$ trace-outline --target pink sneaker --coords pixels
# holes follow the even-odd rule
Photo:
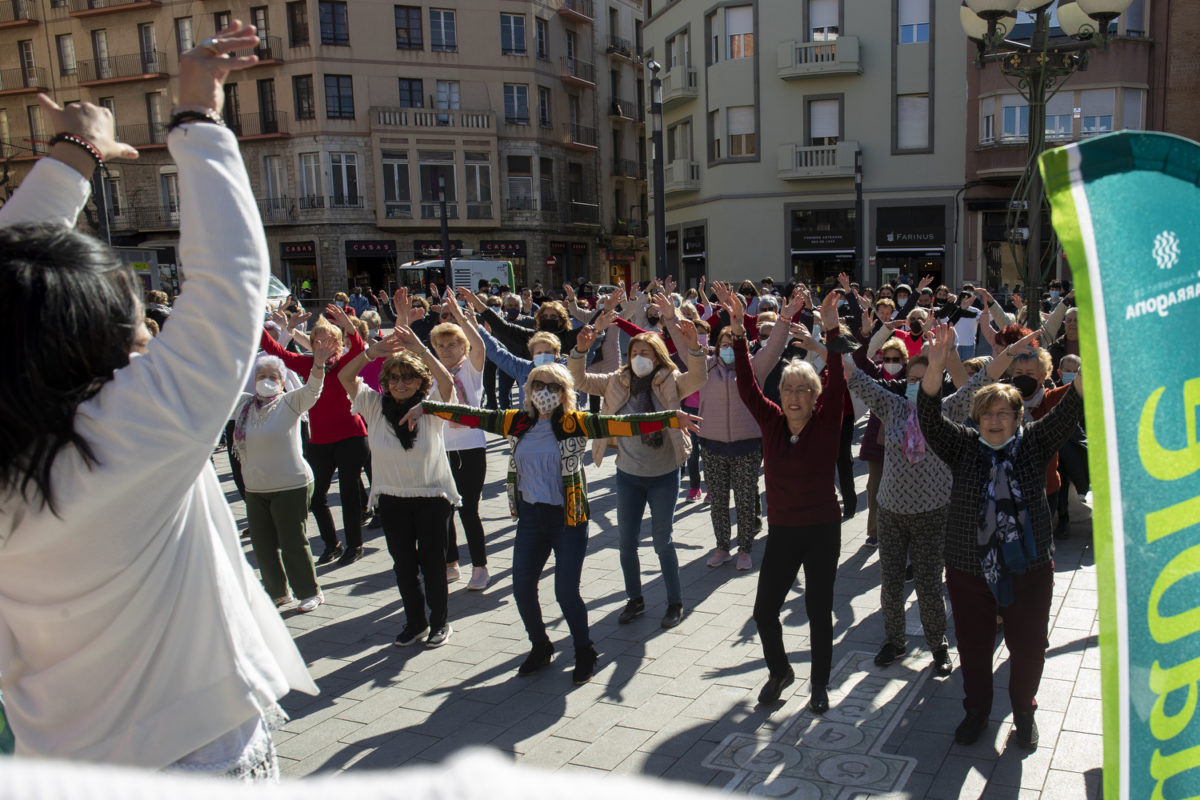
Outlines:
[[[710,493],[707,491],[704,492],[703,501],[705,503],[709,503],[710,501]]]
[[[708,567],[719,567],[730,561],[732,557],[729,551],[718,547],[714,549],[707,561]]]
[[[699,500],[701,496],[701,490],[697,488],[690,490],[687,497],[688,502],[691,502]]]
[[[742,550],[739,550],[737,557],[736,564],[736,569],[743,571],[751,569],[753,564],[750,552]]]

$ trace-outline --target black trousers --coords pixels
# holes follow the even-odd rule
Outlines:
[[[446,577],[444,544],[447,519],[453,510],[449,501],[438,497],[401,498],[382,494],[377,499],[387,546],[393,561],[393,569],[405,611],[407,627],[417,632],[427,625],[435,632],[447,622],[448,591]],[[424,590],[418,577],[418,571],[424,578]]]
[[[853,462],[851,447],[854,430],[854,418],[848,415],[843,418],[837,465],[837,470],[845,517],[853,516],[857,509],[857,497],[854,483]]]
[[[515,383],[515,379],[503,370],[497,369],[497,401],[501,410],[508,410],[512,408],[511,395],[512,389]]]
[[[473,567],[483,567],[487,564],[484,529],[479,513],[479,505],[486,474],[486,448],[481,447],[464,450],[447,451],[447,455],[453,477],[462,502],[457,512],[462,522]],[[453,509],[447,521],[446,563],[457,563],[460,559]]]
[[[761,563],[753,615],[758,629],[768,669],[772,675],[785,675],[790,668],[783,640],[780,612],[800,569],[804,567],[804,602],[809,623],[811,654],[811,682],[815,685],[824,686],[828,684],[831,670],[833,628],[832,615],[834,586],[840,549],[840,521],[802,526],[781,526],[769,524],[765,550]]]
[[[347,547],[362,547],[362,512],[366,503],[361,482],[361,472],[370,458],[366,437],[355,436],[332,443],[323,444],[309,443],[306,454],[314,473],[314,488],[310,508],[316,520],[321,538],[327,548],[336,547],[338,541],[327,496],[332,480],[333,471],[337,470],[344,533]]]
[[[246,494],[244,481],[240,462],[235,456],[233,447],[235,420],[232,419],[227,422],[224,439],[233,479],[240,498],[244,501]]]
[[[482,375],[485,399],[485,408],[492,410],[497,410],[496,383],[498,371],[495,362],[488,360],[485,364]]]

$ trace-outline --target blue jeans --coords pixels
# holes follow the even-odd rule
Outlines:
[[[678,561],[675,546],[672,539],[673,517],[680,486],[679,471],[674,469],[663,475],[655,477],[634,476],[617,469],[616,475],[617,517],[618,522],[620,559],[627,594],[630,599],[642,598],[641,572],[638,552],[639,534],[647,502],[650,508],[652,542],[658,557],[669,604],[682,603]]]
[[[974,357],[976,346],[974,343],[969,345],[957,345],[956,349],[958,352],[960,360],[965,361]]]
[[[581,572],[587,545],[587,523],[567,527],[563,505],[533,504],[520,500],[513,556],[513,590],[517,608],[531,642],[535,644],[549,642],[538,595],[538,584],[550,553],[555,555],[555,591],[556,599],[570,630],[576,650],[583,649],[591,645],[585,604],[580,595]]]

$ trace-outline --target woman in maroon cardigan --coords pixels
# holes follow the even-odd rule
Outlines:
[[[835,469],[839,452],[846,385],[841,356],[827,354],[827,382],[824,389],[811,365],[797,359],[784,367],[780,383],[780,407],[765,398],[754,377],[748,354],[741,301],[733,294],[729,308],[739,395],[761,428],[768,514],[768,534],[758,582],[754,614],[770,675],[758,698],[761,704],[774,703],[795,679],[784,646],[779,613],[802,565],[805,573],[805,605],[809,623],[812,654],[810,711],[820,715],[828,709],[827,686],[831,672],[833,627],[832,621],[833,587],[839,559],[841,514],[834,488]],[[819,311],[826,337],[838,337],[837,293],[829,291]],[[808,337],[801,339],[807,349],[824,350]]]
[[[362,557],[362,512],[364,503],[359,476],[369,458],[366,427],[361,418],[350,411],[350,400],[337,377],[342,368],[364,350],[364,344],[344,310],[329,304],[325,315],[337,323],[336,327],[323,318],[318,319],[309,337],[314,346],[327,339],[336,341],[335,355],[327,365],[321,396],[309,412],[310,438],[305,454],[314,472],[314,486],[310,509],[315,517],[325,548],[317,563],[326,564],[337,558],[339,567],[350,564]],[[314,358],[287,351],[264,332],[260,346],[267,353],[281,358],[289,369],[300,374],[307,374],[311,369]],[[338,541],[327,496],[335,467],[338,471],[345,546]]]

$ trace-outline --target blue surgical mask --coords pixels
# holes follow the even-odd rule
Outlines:
[[[555,358],[553,353],[543,352],[545,353],[539,353],[533,356],[532,361],[535,366],[541,366],[554,363]]]
[[[335,301],[335,305],[339,308],[343,308],[345,305],[344,301]]]
[[[998,445],[994,445],[988,442],[984,438],[982,432],[979,435],[979,441],[995,451],[998,451],[1003,449],[1016,438],[1016,434],[1012,435],[1002,443]]]
[[[1069,384],[1073,382],[1077,375],[1077,373],[1073,372],[1063,372],[1061,373],[1063,385]]]
[[[720,348],[719,352],[719,356],[722,362],[728,365],[734,363],[734,352],[732,346],[725,346]]]
[[[905,394],[907,400],[916,405],[921,385],[919,381],[908,383]]]
[[[1061,293],[1057,290],[1050,290],[1049,295],[1051,299],[1058,299]]]

